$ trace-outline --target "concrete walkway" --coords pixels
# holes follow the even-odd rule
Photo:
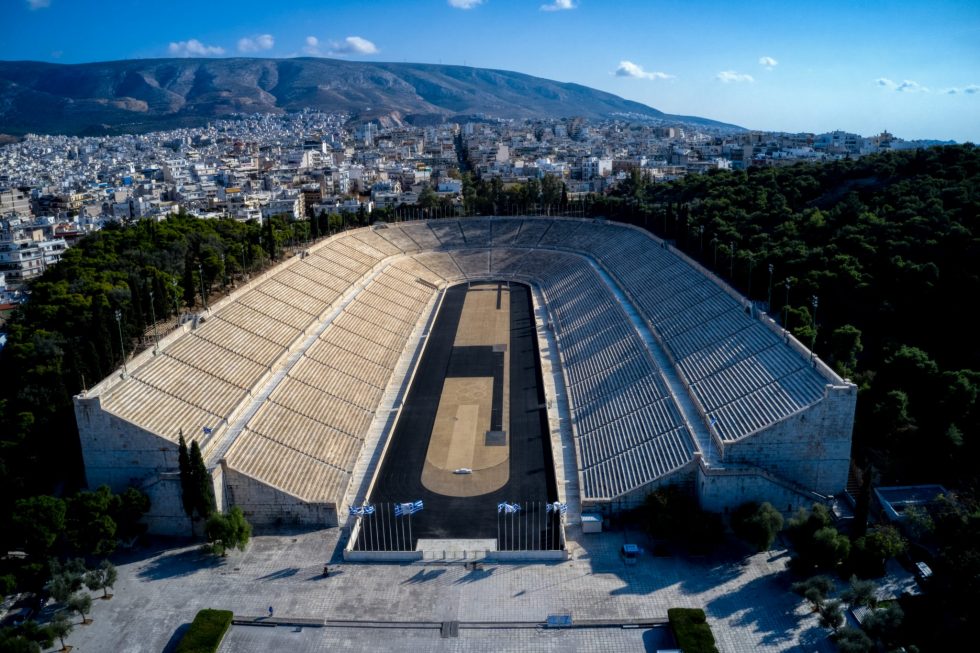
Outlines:
[[[722,653],[834,651],[817,619],[790,590],[784,551],[773,551],[741,559],[643,556],[635,566],[624,566],[617,553],[624,540],[638,542],[651,552],[653,546],[635,534],[611,533],[584,535],[572,528],[569,561],[558,563],[498,565],[486,563],[476,570],[457,564],[340,564],[338,529],[291,536],[256,537],[244,553],[235,552],[218,559],[193,546],[138,551],[116,560],[120,574],[111,601],[94,600],[91,625],[77,627],[66,639],[76,652],[123,653],[170,651],[198,610],[207,607],[228,609],[243,617],[266,615],[272,605],[276,621],[293,624],[273,627],[234,626],[220,650],[226,652],[374,650],[439,651],[626,651],[647,650],[651,629],[595,628],[554,631],[537,627],[551,614],[568,614],[576,622],[595,620],[626,624],[665,618],[669,607],[699,607],[705,610]],[[443,638],[440,629],[422,626],[458,622],[458,636]],[[388,627],[369,629],[342,626],[353,620],[378,622]],[[322,578],[323,562],[334,555],[329,578]],[[323,622],[322,628],[302,625]],[[481,622],[486,628],[466,627]]]

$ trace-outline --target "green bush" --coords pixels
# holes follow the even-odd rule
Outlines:
[[[232,621],[233,613],[225,610],[201,609],[175,649],[175,653],[214,653],[218,648]]]
[[[745,541],[758,551],[767,551],[772,544],[778,532],[782,529],[784,521],[780,512],[767,502],[760,505],[751,502],[739,506],[733,513],[731,523],[734,533],[741,539]]]
[[[668,612],[669,621],[679,647],[686,653],[718,653],[713,635],[708,624],[703,610],[699,609],[679,608],[670,608]]]

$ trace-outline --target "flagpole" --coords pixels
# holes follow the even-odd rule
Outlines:
[[[500,512],[498,507],[497,514],[497,547],[499,551],[502,547],[500,536]]]
[[[388,550],[393,550],[393,543],[391,531],[390,516],[387,509],[385,512],[385,530],[387,534],[386,542]],[[390,510],[390,502],[388,502],[387,506]]]

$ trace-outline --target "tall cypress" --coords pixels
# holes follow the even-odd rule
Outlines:
[[[190,460],[191,476],[193,484],[193,493],[196,511],[199,517],[206,519],[216,510],[216,504],[213,487],[212,480],[208,473],[198,444],[196,440],[192,442],[190,450]]]
[[[180,477],[181,493],[181,499],[183,508],[188,517],[192,519],[195,505],[194,492],[194,485],[192,477],[192,471],[190,458],[185,440],[181,429],[179,435],[178,461]]]

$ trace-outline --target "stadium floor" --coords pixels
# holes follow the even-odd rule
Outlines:
[[[553,548],[555,539],[544,534],[555,532],[554,521],[545,511],[544,504],[556,500],[557,495],[530,291],[526,285],[510,284],[509,479],[496,491],[472,497],[449,496],[430,491],[422,484],[422,473],[431,434],[446,377],[452,371],[453,376],[479,376],[487,365],[486,356],[475,355],[472,347],[453,347],[468,287],[464,284],[448,288],[386,455],[369,502],[377,507],[375,515],[363,518],[364,527],[355,548],[414,550],[418,539],[495,539],[503,521],[505,535],[498,548]],[[514,518],[498,515],[497,506],[501,502],[520,503],[524,508],[519,514],[521,536],[515,540],[505,526],[515,527]],[[425,508],[409,517],[395,518],[392,505],[422,499]]]

